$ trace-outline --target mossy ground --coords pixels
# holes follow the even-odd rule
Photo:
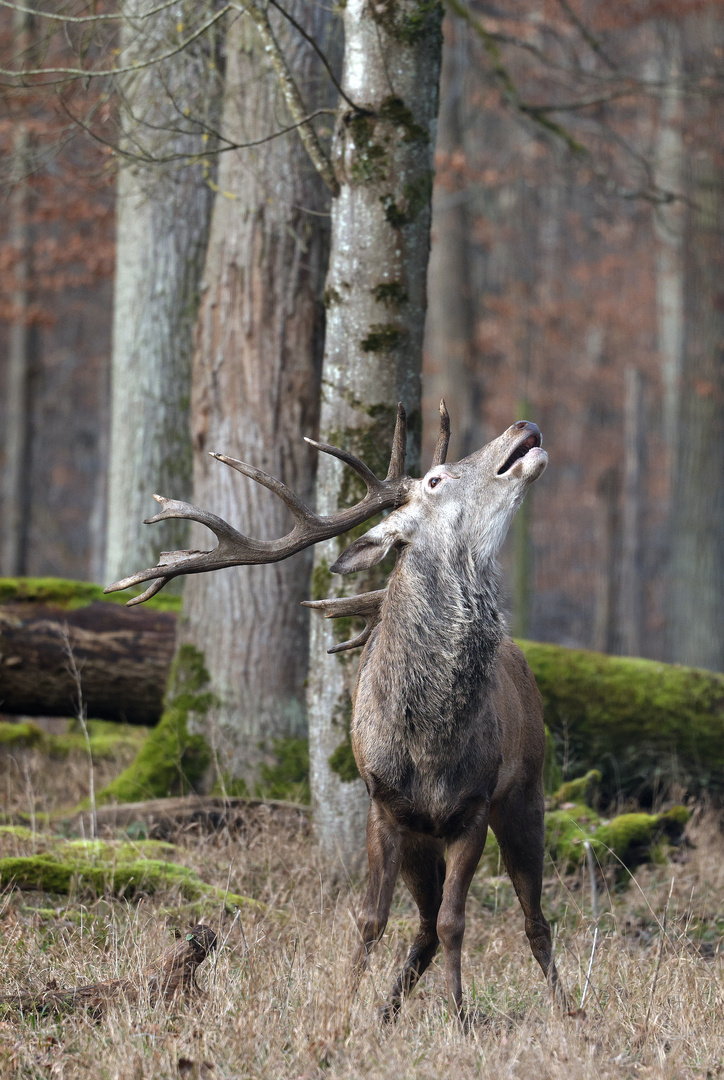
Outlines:
[[[172,843],[153,840],[105,839],[101,840],[69,839],[16,826],[0,828],[0,889],[14,888],[56,895],[73,895],[76,899],[92,896],[130,900],[159,893],[175,893],[184,901],[205,901],[211,904],[224,903],[229,909],[254,905],[252,901],[229,890],[206,884],[195,870],[176,861],[181,851]]]
[[[103,594],[103,587],[89,582],[82,582],[59,578],[43,577],[41,578],[0,578],[0,604],[14,602],[30,602],[47,604],[70,610],[85,607],[94,602],[102,602],[124,604],[131,598],[141,593],[143,588],[130,589],[120,593]],[[182,597],[164,593],[146,602],[146,606],[158,610],[181,611]]]
[[[34,749],[54,759],[65,759],[72,755],[87,754],[88,746],[84,732],[77,720],[67,720],[67,731],[59,734],[46,731],[36,722],[30,720],[17,722],[0,721],[0,751]],[[97,720],[87,720],[90,749],[93,760],[119,761],[136,754],[141,750],[148,735],[148,728]]]

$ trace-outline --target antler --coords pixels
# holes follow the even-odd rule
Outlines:
[[[382,606],[387,590],[382,589],[371,592],[348,597],[329,598],[312,601],[303,601],[301,605],[320,611],[326,619],[348,616],[365,618],[365,627],[362,632],[353,638],[338,644],[327,650],[329,654],[350,650],[365,645],[375,626],[380,622]]]
[[[131,575],[106,587],[104,593],[119,591],[151,579],[151,585],[140,595],[128,601],[127,606],[140,604],[160,591],[168,581],[177,576],[214,570],[234,565],[269,563],[282,560],[307,547],[345,532],[386,509],[398,506],[404,501],[409,481],[404,471],[406,452],[406,414],[401,402],[398,408],[389,469],[385,479],[381,480],[360,460],[346,451],[309,439],[305,440],[322,452],[335,456],[353,468],[363,479],[367,488],[366,496],[354,506],[325,517],[316,514],[279,480],[243,462],[214,452],[210,455],[271,490],[283,500],[293,515],[295,524],[291,532],[277,540],[263,541],[244,536],[218,516],[185,503],[153,495],[162,507],[162,511],[144,522],[151,523],[171,518],[184,518],[200,522],[212,530],[218,538],[218,546],[210,551],[190,551],[162,552],[157,566]]]

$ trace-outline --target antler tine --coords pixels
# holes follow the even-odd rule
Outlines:
[[[404,476],[405,472],[407,429],[406,413],[402,402],[398,402],[397,415],[390,462],[386,480],[395,480]]]
[[[331,654],[349,650],[363,646],[380,620],[382,606],[386,593],[386,588],[368,593],[349,597],[329,598],[313,601],[303,601],[301,605],[321,612],[327,620],[347,616],[357,616],[365,619],[365,627],[356,637],[333,646],[326,651]]]
[[[350,453],[346,451],[328,444],[320,443],[305,436],[305,441],[320,451],[336,457],[350,466],[363,478],[369,493],[378,490],[381,483],[372,470],[359,459]]]
[[[297,495],[280,480],[242,461],[220,454],[211,452],[210,456],[226,464],[270,490],[280,498],[287,506],[298,523],[306,523],[317,516],[299,499]]]
[[[442,399],[439,406],[440,418],[440,430],[431,466],[434,467],[445,463],[446,459],[450,435],[450,421],[449,414],[444,399]]]

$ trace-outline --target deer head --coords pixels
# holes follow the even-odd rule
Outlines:
[[[346,574],[366,569],[380,562],[392,547],[401,552],[417,545],[433,551],[453,548],[461,539],[475,558],[484,563],[494,559],[505,537],[509,525],[528,488],[544,471],[549,457],[541,447],[541,433],[536,425],[528,421],[519,421],[500,436],[472,455],[454,464],[436,460],[428,473],[420,480],[408,480],[403,505],[348,547],[330,569],[335,573]]]

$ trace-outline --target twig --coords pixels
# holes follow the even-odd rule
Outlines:
[[[95,795],[94,768],[89,734],[86,719],[80,671],[77,665],[70,640],[68,627],[66,623],[61,630],[67,662],[68,671],[75,684],[76,692],[76,717],[81,727],[85,740],[89,764],[90,833],[93,841],[97,835],[97,812]]]
[[[587,994],[590,984],[591,986],[590,980],[596,947],[599,927],[595,926],[593,940],[590,958],[580,1005],[580,1010],[582,1011],[584,1007]]]
[[[666,931],[668,916],[669,905],[673,891],[675,880],[672,876],[670,888],[665,908],[657,958],[657,962],[649,1000],[648,1007],[641,1037],[642,1044],[647,1037],[650,1018],[659,975],[662,959],[664,945],[666,937]]]

